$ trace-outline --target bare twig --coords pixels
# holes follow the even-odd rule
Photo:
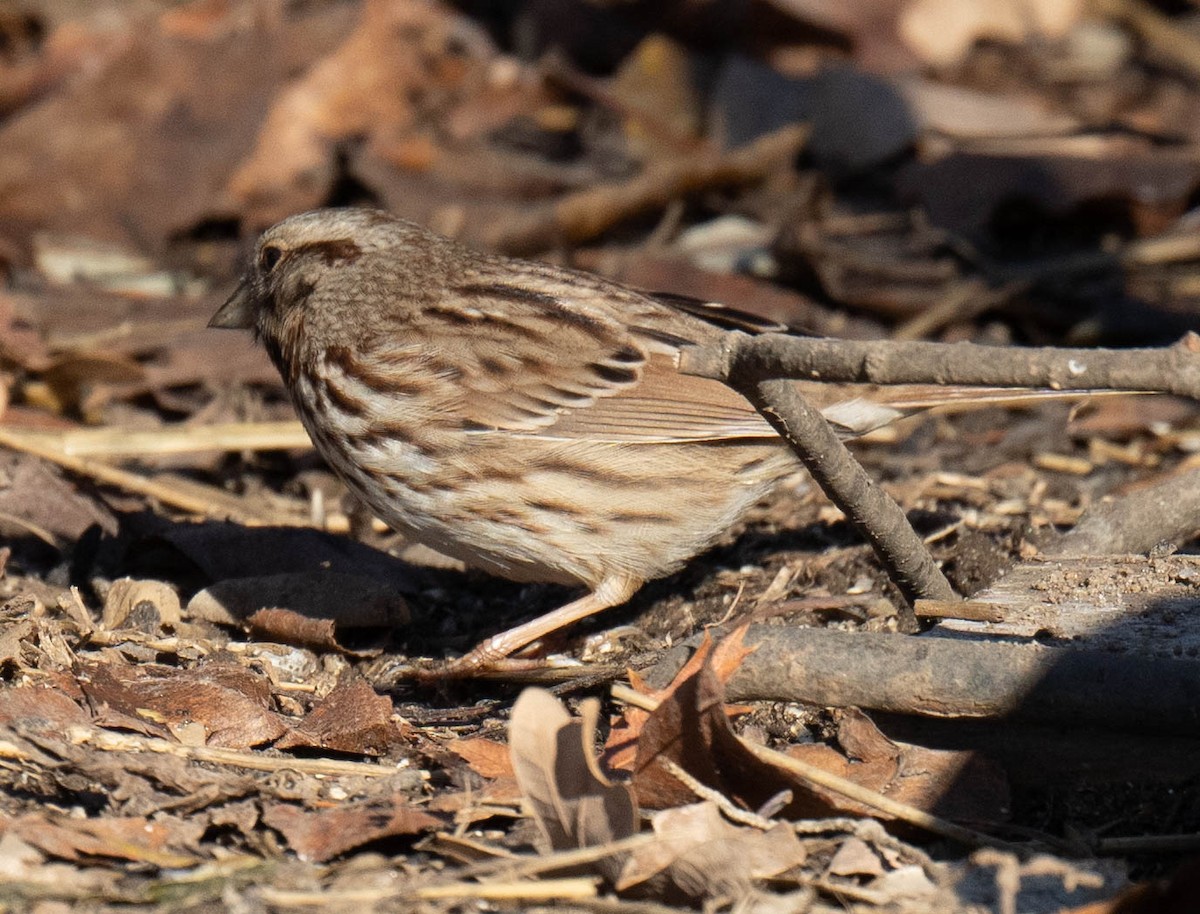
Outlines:
[[[425,777],[421,772],[408,769],[399,769],[384,764],[335,759],[285,757],[207,746],[188,746],[161,739],[94,729],[89,727],[70,727],[66,735],[71,742],[110,752],[145,752],[170,755],[207,763],[268,772],[287,770],[328,777],[349,776],[376,778],[399,776],[412,779],[415,787]]]
[[[1163,542],[1177,543],[1194,535],[1200,528],[1200,469],[1192,469],[1184,473],[1172,474],[1152,485],[1111,501],[1101,501],[1090,508],[1073,528],[1048,547],[1044,552],[1052,556],[1144,553]]]
[[[143,476],[94,460],[68,455],[43,439],[14,432],[0,427],[0,446],[29,454],[52,462],[70,471],[93,479],[98,482],[151,498],[181,510],[205,516],[215,513],[214,507],[227,499],[227,493],[217,489],[210,489],[211,494],[197,495]],[[257,520],[244,511],[230,510],[224,512],[229,518],[242,522]]]
[[[38,433],[19,432],[0,426],[0,447],[29,454],[51,462],[68,471],[156,501],[181,511],[206,517],[221,517],[250,526],[312,526],[310,519],[298,513],[292,514],[282,511],[258,512],[225,490],[191,480],[183,480],[169,476],[149,477],[95,459],[63,451],[67,441],[75,440],[85,453],[104,453],[109,456],[130,455],[110,434],[66,438]],[[267,431],[265,440],[259,429],[252,426],[243,434],[236,431],[236,426],[223,426],[210,438],[202,438],[198,449],[217,448],[221,442],[238,444],[238,449],[251,449],[269,439],[272,447],[299,442],[298,433],[304,433],[299,423],[281,423]],[[142,432],[137,440],[155,453],[181,453],[184,449],[181,438],[173,430],[160,433]],[[344,533],[349,531],[349,520],[343,513],[330,513],[320,527],[329,532]]]
[[[680,765],[663,755],[657,758],[656,762],[701,800],[715,804],[726,818],[732,822],[766,831],[779,823],[754,812],[738,807],[732,799],[719,791],[705,784]]]
[[[517,255],[534,253],[564,242],[580,243],[595,237],[622,221],[665,206],[676,198],[711,188],[726,187],[753,183],[790,162],[802,148],[808,135],[807,126],[790,125],[742,147],[721,155],[686,156],[652,164],[630,180],[621,183],[603,184],[567,195],[547,209],[536,209],[523,219],[505,221],[475,241],[491,249]]]
[[[919,618],[928,619],[956,619],[977,622],[997,622],[1003,619],[1003,609],[996,605],[974,600],[956,600],[950,601],[928,600],[918,600],[914,608],[915,615]]]
[[[287,449],[312,449],[311,439],[296,419],[273,422],[226,423],[207,425],[175,425],[149,430],[114,427],[77,429],[62,433],[22,433],[24,439],[55,448],[69,457],[144,457],[214,451],[236,452]]]
[[[817,339],[777,334],[755,336],[732,332],[719,345],[686,350],[681,365],[685,373],[743,384],[773,378],[884,384],[928,383],[1063,390],[1120,390],[1168,393],[1200,399],[1200,333],[1188,333],[1175,346],[1128,350],[996,347],[967,343],[896,342]]]
[[[461,900],[470,899],[498,901],[571,901],[595,897],[598,892],[598,877],[568,877],[559,879],[497,883],[453,882],[430,886],[399,888],[393,886],[346,889],[290,890],[267,887],[260,888],[260,897],[274,908],[325,908],[347,904],[373,905],[386,900],[400,898],[432,900]]]
[[[957,343],[827,340],[776,334],[753,336],[735,332],[725,335],[720,344],[684,351],[681,368],[688,373],[723,381],[743,393],[787,441],[825,492],[865,537],[907,599],[954,600],[956,595],[897,504],[878,488],[846,450],[819,411],[807,403],[792,384],[781,378],[885,384],[932,383],[1080,391],[1108,389],[1164,392],[1200,398],[1200,334],[1189,333],[1173,347],[1141,350],[1013,349]]]
[[[819,410],[811,406],[788,381],[763,381],[755,383],[734,373],[728,381],[749,399],[787,441],[821,487],[870,543],[891,577],[909,602],[922,598],[947,601],[956,599],[956,594],[898,504],[872,481],[864,469],[851,455]]]

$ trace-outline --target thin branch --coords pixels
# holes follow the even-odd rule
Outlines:
[[[774,378],[883,384],[928,383],[1063,390],[1121,390],[1168,393],[1200,399],[1200,334],[1191,331],[1171,347],[1126,350],[998,347],[967,343],[953,343],[833,340],[773,334],[754,337],[734,331],[718,345],[690,349],[684,353],[681,368],[685,373],[743,384]]]
[[[123,490],[152,499],[175,509],[204,517],[221,517],[250,526],[314,526],[311,520],[298,512],[294,514],[283,511],[258,512],[225,490],[191,480],[180,480],[168,476],[148,477],[93,458],[65,452],[62,438],[44,434],[20,432],[0,425],[0,447],[28,454],[53,463],[68,471]],[[87,453],[100,451],[114,457],[121,453],[120,447],[107,448],[102,442],[112,438],[108,435],[94,437],[82,434],[76,441],[82,442],[81,450]],[[282,423],[269,431],[274,445],[297,441],[296,430],[303,431],[298,423]],[[223,440],[237,439],[240,449],[248,449],[258,432],[252,426],[247,435],[240,435],[231,424],[217,430]],[[349,519],[342,513],[330,513],[320,527],[328,532],[345,533],[349,531]],[[164,446],[157,453],[180,453],[179,436],[173,431],[163,432]],[[156,433],[141,433],[137,440],[146,444],[153,452]],[[202,439],[202,447],[215,446],[218,438]]]
[[[594,238],[623,221],[664,207],[675,199],[709,189],[752,184],[791,162],[804,146],[809,130],[804,125],[790,125],[722,155],[696,155],[680,156],[650,164],[640,173],[627,181],[602,184],[566,195],[547,208],[535,208],[525,218],[508,220],[483,234],[477,241],[488,248],[518,255],[526,255],[550,248],[562,242],[579,243]]]
[[[1190,333],[1168,348],[1128,350],[993,347],[962,343],[830,340],[775,334],[753,336],[731,331],[716,345],[688,349],[683,353],[681,371],[722,381],[743,393],[786,440],[834,504],[840,508],[871,545],[906,599],[955,600],[955,593],[898,505],[871,481],[821,415],[785,378],[881,384],[946,384],[1062,390],[1125,390],[1172,393],[1200,399],[1200,334]]]
[[[1044,554],[1051,556],[1120,554],[1146,553],[1162,542],[1177,544],[1185,541],[1200,531],[1200,467],[1180,473],[1168,475],[1151,485],[1112,500],[1100,501],[1089,508],[1074,527],[1048,546]]]
[[[788,381],[762,381],[754,384],[740,375],[733,375],[728,382],[744,394],[787,441],[824,491],[869,542],[893,581],[910,603],[917,599],[954,600],[957,596],[919,536],[913,529],[899,505],[870,479],[869,475],[853,457],[820,412],[811,406]]]

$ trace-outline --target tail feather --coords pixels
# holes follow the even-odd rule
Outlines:
[[[925,385],[901,385],[893,387],[872,388],[869,396],[865,394],[825,405],[821,410],[824,417],[833,424],[843,438],[852,438],[866,434],[906,416],[930,409],[945,409],[960,411],[998,406],[1019,407],[1050,401],[1079,401],[1095,397],[1134,394],[1139,391],[1107,390],[1080,390],[1066,391],[1046,389]]]

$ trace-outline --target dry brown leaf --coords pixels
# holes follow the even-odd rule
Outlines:
[[[549,848],[559,850],[602,845],[636,834],[638,827],[637,807],[629,787],[613,783],[601,772],[593,748],[600,703],[592,698],[581,703],[581,717],[573,718],[559,700],[545,690],[531,688],[523,691],[514,705],[509,727],[509,742],[513,768],[526,802]],[[616,867],[617,861],[609,859],[605,865]]]
[[[29,886],[70,886],[76,893],[95,899],[120,897],[120,888],[127,881],[128,875],[115,869],[83,868],[73,864],[50,862],[40,850],[24,840],[11,829],[0,829],[0,874],[9,884],[22,882]]]
[[[701,646],[660,697],[659,707],[646,718],[638,731],[636,724],[614,730],[609,742],[636,743],[633,783],[640,803],[650,809],[684,805],[695,801],[694,791],[658,763],[660,758],[673,761],[701,783],[741,803],[746,808],[755,810],[779,794],[796,786],[791,777],[758,759],[738,741],[729,724],[728,715],[733,711],[724,704],[724,680],[733,674],[747,652],[743,642],[746,626],[741,626],[715,647],[707,636]],[[804,805],[804,797],[798,796],[788,810],[790,814],[802,808],[807,815],[825,810],[824,803]],[[641,715],[631,714],[626,719],[641,720]]]
[[[897,743],[887,738],[864,713],[856,709],[839,711],[838,740],[846,755],[824,744],[794,745],[787,750],[788,755],[817,766],[898,801],[945,818],[981,821],[1002,821],[1009,816],[1009,789],[1003,770],[976,752],[967,751],[933,750],[914,745]],[[887,818],[885,814],[834,794],[826,794],[821,788],[813,787],[814,792],[825,797],[830,807],[838,813]]]
[[[0,172],[0,234],[25,248],[32,226],[155,247],[215,214],[225,215],[230,207],[222,192],[233,170],[250,148],[273,97],[295,67],[294,43],[300,41],[308,54],[320,56],[343,34],[348,13],[337,4],[293,9],[270,29],[248,12],[254,5],[230,2],[221,13],[229,26],[191,34],[171,26],[169,10],[164,21],[136,14],[122,19],[120,33],[106,42],[117,51],[92,60],[50,96],[8,118],[0,127],[0,147],[6,152]]]
[[[335,176],[334,143],[353,136],[392,142],[413,128],[419,109],[415,103],[453,89],[469,73],[478,71],[481,63],[466,53],[456,55],[457,67],[439,66],[438,48],[455,39],[455,16],[439,3],[394,3],[387,0],[367,0],[356,28],[335,52],[315,63],[303,77],[279,94],[265,120],[252,153],[231,178],[228,193],[251,213],[253,221],[266,225],[294,211],[315,207],[324,200]]]
[[[88,528],[97,525],[106,533],[115,534],[118,528],[117,519],[102,501],[67,480],[57,469],[46,462],[32,456],[4,451],[0,456],[0,537],[13,539],[33,536],[53,544],[64,542],[76,543]]]
[[[694,84],[693,65],[686,47],[656,32],[646,37],[625,58],[610,82],[610,92],[629,113],[623,125],[626,138],[636,156],[645,158],[662,153],[664,145],[669,142],[682,147],[685,143],[698,141],[702,118],[702,105]]]
[[[715,645],[707,667],[723,687],[735,675],[745,658],[756,651],[757,647],[750,647],[745,644],[744,640],[748,627],[748,623],[737,627],[730,634]]]
[[[20,619],[14,621],[4,620],[0,628],[0,668],[9,664],[20,665],[24,643],[31,641],[36,641],[36,625],[32,619]]]
[[[47,734],[63,734],[71,727],[89,723],[90,719],[86,712],[67,695],[58,689],[37,685],[20,685],[0,688],[0,725],[26,732],[35,732]]]
[[[883,875],[885,871],[883,864],[878,855],[867,843],[856,837],[850,837],[843,842],[828,864],[827,870],[829,874],[841,876],[868,877],[872,878]]]
[[[401,742],[401,734],[394,720],[391,701],[385,696],[377,694],[366,681],[358,678],[341,681],[326,697],[316,704],[305,718],[274,744],[278,749],[315,748],[365,755],[383,755],[391,747]]]
[[[807,853],[790,826],[783,822],[767,831],[732,824],[724,819],[715,804],[705,802],[654,813],[651,819],[653,831],[660,840],[631,852],[616,885],[618,890],[628,889],[665,872],[675,886],[691,899],[739,898],[745,895],[755,880],[776,876],[804,863]]]
[[[79,674],[82,687],[99,718],[119,724],[122,720],[112,714],[123,715],[124,722],[139,721],[138,731],[157,735],[174,734],[191,742],[191,734],[182,728],[201,727],[203,741],[206,745],[230,748],[248,748],[272,741],[285,733],[288,727],[279,716],[269,709],[270,687],[266,678],[236,664],[208,660],[191,669],[182,669],[153,665],[130,666],[112,662],[81,663]]]
[[[514,777],[502,777],[490,782],[481,789],[472,788],[467,790],[441,793],[431,799],[427,808],[432,812],[452,814],[456,823],[463,826],[494,818],[499,808],[512,808],[515,816],[521,805],[523,794]]]
[[[51,816],[34,813],[17,818],[12,827],[21,838],[50,855],[69,861],[78,861],[92,857],[107,857],[145,863],[161,867],[179,868],[193,866],[201,861],[193,854],[184,854],[172,849],[181,845],[195,845],[204,827],[187,826],[179,819],[149,821],[144,818],[119,818],[77,819],[64,816]]]
[[[301,859],[322,863],[346,852],[383,838],[418,834],[438,828],[443,824],[439,819],[411,806],[402,798],[396,797],[387,802],[348,804],[322,811],[311,812],[290,804],[273,804],[263,810],[263,823],[278,830]]]
[[[485,738],[455,739],[446,744],[446,748],[464,760],[474,772],[484,778],[493,779],[515,776],[509,747],[502,743]]]

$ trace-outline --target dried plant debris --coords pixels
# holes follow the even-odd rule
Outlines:
[[[1200,62],[1185,10],[1124,1],[916,0],[894,3],[513,0],[506,4],[324,0],[303,3],[17,0],[0,8],[0,909],[37,911],[508,909],[1097,912],[1191,910],[1200,827],[1196,800],[1200,403],[1196,398],[1200,256],[1192,208],[1200,185]],[[952,405],[869,433],[841,462],[895,503],[901,545],[882,563],[855,530],[879,547],[878,515],[798,474],[704,555],[619,608],[538,645],[499,681],[439,677],[437,661],[572,598],[556,585],[503,583],[387,529],[318,460],[269,355],[247,335],[206,331],[263,226],[300,209],[376,205],[479,248],[586,269],[675,301],[721,302],[799,332],[801,343],[728,339],[687,359],[726,379],[733,357],[805,358],[803,378],[944,383],[963,370],[979,383],[1041,383],[1057,398],[1096,374],[1180,396],[1105,396],[962,411]],[[983,344],[953,364],[924,342]]]

